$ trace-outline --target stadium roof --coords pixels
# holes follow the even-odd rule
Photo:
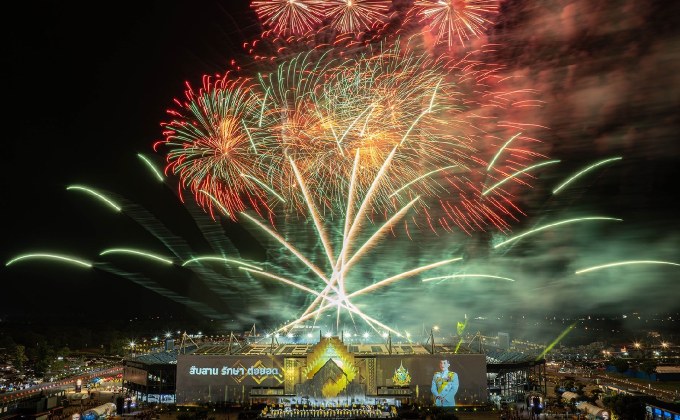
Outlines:
[[[186,354],[213,356],[241,355],[254,356],[271,355],[289,357],[306,357],[317,343],[297,343],[274,344],[254,343],[249,344],[235,343],[205,343],[198,346],[191,345],[185,348],[141,355],[131,360],[135,362],[151,365],[159,365],[176,364],[179,353]],[[397,355],[429,355],[432,347],[420,344],[392,344],[390,353],[390,346],[386,343],[352,343],[347,346],[349,351],[358,356]],[[500,349],[493,349],[485,348],[486,362],[488,366],[499,366],[542,363],[536,361],[536,355],[520,352],[512,352]],[[461,346],[456,350],[456,345],[438,344],[435,348],[435,354],[467,354],[476,353],[466,346]]]
[[[680,373],[680,366],[657,366],[656,369],[656,373]]]
[[[534,354],[519,352],[514,352],[503,350],[497,349],[492,350],[486,350],[486,356],[487,364],[505,364],[524,363],[531,362],[536,360],[536,355]]]
[[[192,354],[201,355],[227,355],[231,354],[248,355],[260,355],[297,356],[306,356],[318,343],[296,343],[277,344],[251,343],[253,344],[237,345],[213,344],[203,345],[192,352]],[[350,352],[358,356],[375,355],[422,355],[431,354],[429,347],[419,344],[392,344],[391,346],[386,343],[351,343],[346,346]],[[435,348],[435,353],[450,354],[456,353],[456,346],[454,345],[437,345]],[[470,350],[461,346],[457,353],[470,353]]]
[[[149,365],[159,365],[176,364],[179,351],[178,349],[173,350],[151,353],[141,355],[133,358],[132,361]],[[195,346],[187,347],[186,352],[190,352],[196,348]]]

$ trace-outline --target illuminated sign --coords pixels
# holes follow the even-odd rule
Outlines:
[[[486,374],[486,359],[483,354],[415,355],[401,355],[357,356],[338,340],[322,338],[319,344],[305,354],[288,357],[273,355],[207,355],[191,354],[178,356],[176,401],[181,404],[197,402],[244,402],[253,397],[292,396],[298,398],[309,398],[316,401],[353,399],[396,398],[403,399],[414,398],[425,404],[435,404],[436,399],[441,405],[456,406],[480,405],[488,401]],[[449,375],[442,371],[443,356],[447,362]]]
[[[238,376],[242,376],[246,375],[251,376],[259,376],[280,375],[280,372],[278,368],[272,368],[256,366],[251,366],[247,369],[243,367],[233,367],[223,366],[221,369],[217,367],[201,367],[191,366],[188,373],[191,375]]]

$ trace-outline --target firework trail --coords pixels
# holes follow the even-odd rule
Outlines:
[[[49,253],[31,253],[17,256],[8,261],[5,265],[9,266],[15,263],[25,260],[35,259],[39,259],[54,260],[71,264],[81,267],[89,268],[93,267],[91,262],[69,256],[57,254]]]

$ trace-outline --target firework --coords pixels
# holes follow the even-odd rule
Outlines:
[[[386,20],[388,11],[392,4],[392,0],[326,0],[325,14],[330,18],[330,26],[343,33],[356,33],[364,31],[373,27],[377,24],[381,24]]]
[[[629,265],[647,264],[658,265],[668,265],[680,267],[680,264],[673,262],[664,261],[648,260],[631,260],[627,261],[623,261],[610,263],[591,267],[578,270],[574,273],[578,275],[589,272],[608,268]]]
[[[344,217],[349,210],[347,193],[352,172],[356,174],[354,188],[357,197],[365,197],[372,188],[369,216],[387,217],[387,212],[400,210],[420,196],[424,199],[411,204],[429,228],[451,230],[456,226],[467,232],[494,226],[502,230],[509,226],[507,219],[518,214],[510,193],[499,186],[511,181],[527,184],[519,176],[543,163],[525,167],[537,155],[519,145],[509,150],[508,159],[501,159],[499,151],[493,159],[494,171],[479,154],[505,127],[493,126],[493,118],[480,116],[505,103],[511,104],[512,93],[487,91],[481,100],[471,95],[499,78],[492,69],[473,61],[454,62],[445,56],[435,57],[411,48],[396,46],[367,49],[356,57],[343,58],[332,50],[307,52],[282,63],[271,73],[259,74],[257,83],[223,78],[212,84],[208,80],[199,92],[187,90],[187,101],[171,114],[175,119],[166,124],[166,144],[172,149],[167,156],[170,171],[178,175],[204,208],[217,207],[234,219],[247,208],[271,215],[276,205],[303,213],[310,211],[309,202],[317,203],[324,218]],[[515,134],[511,139],[518,143],[531,138]],[[441,210],[436,215],[431,211],[433,198]],[[497,182],[489,188],[485,186],[488,181]]]
[[[418,24],[415,14],[409,12],[410,8],[396,8],[391,10],[392,1],[386,0],[362,0],[358,1],[336,0],[330,1],[324,0],[324,21],[312,30],[301,33],[286,33],[273,29],[264,30],[260,37],[254,40],[244,42],[243,47],[250,57],[257,61],[263,60],[278,63],[292,58],[299,54],[321,50],[341,56],[355,56],[364,52],[368,46],[380,44],[395,44],[400,38],[409,36],[411,29]]]
[[[532,235],[538,232],[555,227],[568,224],[585,222],[588,221],[613,221],[620,222],[624,220],[610,217],[593,216],[588,217],[584,217],[564,220],[557,222],[541,226],[530,230],[518,235],[516,235],[501,242],[494,245],[494,248],[498,248],[512,242],[514,242],[527,236]]]
[[[200,205],[211,211],[215,207],[236,221],[242,211],[251,208],[273,219],[276,207],[308,214],[310,202],[318,205],[321,219],[346,218],[355,210],[348,202],[348,189],[353,172],[356,203],[367,202],[367,216],[389,219],[388,213],[413,206],[415,212],[403,223],[450,231],[457,227],[466,232],[495,228],[506,231],[512,218],[522,214],[512,201],[510,189],[500,187],[507,183],[527,185],[520,175],[552,161],[529,165],[538,154],[525,147],[532,139],[519,133],[502,135],[510,138],[487,165],[482,151],[509,129],[488,115],[512,104],[514,92],[488,89],[501,78],[494,68],[468,58],[455,62],[446,56],[430,56],[407,43],[366,49],[355,57],[344,58],[334,49],[305,52],[279,64],[273,72],[259,74],[256,81],[223,77],[212,83],[207,77],[198,93],[189,88],[180,108],[171,112],[173,120],[165,124],[168,170],[180,176],[182,186],[190,188]]]
[[[510,226],[523,215],[524,192],[533,187],[539,168],[557,163],[539,153],[532,124],[524,124],[516,109],[539,103],[525,100],[530,92],[504,89],[506,75],[477,51],[461,58],[453,48],[483,35],[498,12],[500,0],[418,0],[393,2],[385,0],[259,0],[251,4],[267,31],[245,47],[256,63],[242,67],[252,71],[241,78],[230,74],[205,79],[199,89],[187,88],[186,96],[177,102],[164,125],[165,178],[144,155],[137,155],[161,183],[178,176],[180,196],[188,190],[200,207],[216,219],[220,215],[242,223],[266,249],[266,260],[245,260],[228,237],[241,239],[232,223],[215,223],[189,200],[183,200],[205,240],[196,251],[151,213],[119,197],[121,206],[95,190],[81,186],[69,187],[135,220],[167,248],[157,255],[143,250],[115,248],[105,250],[92,262],[55,253],[22,254],[6,263],[55,261],[117,274],[214,318],[234,319],[224,314],[238,306],[242,317],[254,321],[274,314],[289,327],[308,320],[321,323],[335,311],[353,322],[360,319],[375,330],[400,332],[380,321],[402,323],[405,315],[424,320],[437,309],[424,300],[428,285],[458,279],[499,280],[522,285],[520,293],[526,294],[525,280],[543,281],[529,257],[502,270],[503,256],[517,242],[539,238],[548,229],[580,229],[592,222],[621,222],[621,218],[562,216],[510,235]],[[183,273],[191,270],[216,299],[197,303],[138,274],[113,267],[131,256],[144,262],[163,263]],[[576,271],[577,275],[622,266],[653,265],[679,267],[677,262],[654,260],[620,260]],[[403,38],[415,27],[431,31],[439,48],[424,48]],[[599,167],[622,158],[613,157],[584,168],[554,189],[554,195]],[[448,290],[436,296],[447,304],[442,315],[449,317],[455,295]],[[490,248],[483,253],[464,249],[477,240]],[[488,234],[472,235],[474,231],[501,231],[487,244]],[[285,287],[284,292],[261,284],[268,280]],[[429,312],[409,312],[419,306]],[[462,286],[454,293],[463,299]],[[490,260],[474,260],[482,254]]]
[[[553,194],[557,194],[561,190],[570,184],[578,178],[600,166],[604,165],[611,162],[621,160],[623,157],[614,157],[612,158],[605,159],[592,164],[581,170],[576,173],[563,182],[553,190]]]
[[[216,205],[224,213],[232,216],[248,208],[267,211],[267,192],[254,181],[263,173],[260,169],[267,157],[260,153],[256,143],[261,143],[257,127],[261,106],[265,99],[257,96],[248,81],[242,79],[230,80],[225,76],[213,82],[205,77],[203,87],[197,91],[189,87],[186,92],[186,102],[177,101],[179,108],[170,112],[174,119],[165,125],[165,143],[173,149],[167,154],[168,170],[181,177],[183,186],[191,189],[199,204],[210,211]]]
[[[549,161],[541,162],[523,169],[519,170],[514,173],[507,176],[492,186],[486,189],[482,193],[482,195],[485,196],[490,192],[494,190],[499,187],[505,183],[522,174],[530,171],[534,169],[548,165],[549,165],[561,162],[558,160],[553,160]]]
[[[164,181],[163,175],[161,173],[156,167],[148,158],[143,155],[138,153],[137,155],[146,165],[160,182]]]
[[[533,163],[542,156],[529,148],[535,141],[522,123],[504,122],[505,111],[527,92],[504,91],[498,68],[469,55],[462,59],[430,54],[411,39],[368,46],[341,36],[331,45],[287,55],[248,77],[231,74],[204,78],[199,90],[187,85],[184,99],[176,101],[163,128],[166,165],[165,173],[179,177],[179,193],[191,191],[197,204],[214,217],[217,211],[235,221],[242,221],[277,244],[286,261],[272,260],[251,266],[235,254],[217,251],[215,255],[196,256],[187,249],[173,249],[169,241],[163,241],[175,256],[168,258],[142,250],[112,247],[99,255],[125,254],[171,265],[184,261],[183,266],[201,272],[210,286],[219,290],[220,276],[201,264],[215,260],[240,273],[284,284],[305,293],[304,307],[285,328],[335,310],[339,329],[341,312],[364,321],[373,329],[399,333],[358,307],[355,300],[425,273],[442,278],[450,265],[463,260],[449,251],[380,271],[380,278],[365,278],[361,272],[370,264],[369,257],[387,236],[402,232],[410,237],[409,228],[469,232],[488,229],[509,230],[510,222],[523,214],[513,202],[515,189],[528,186],[529,170],[555,161]],[[385,2],[328,2],[339,32],[369,24],[350,8],[368,8],[359,15],[366,19],[387,8]],[[307,242],[301,243],[275,225],[279,219],[288,222],[295,217],[302,221]],[[153,228],[152,233],[167,237],[165,230]],[[140,156],[151,169],[150,161]]]
[[[235,264],[238,266],[243,266],[252,269],[256,270],[261,271],[262,269],[254,265],[248,263],[244,261],[236,259],[225,258],[220,256],[199,256],[190,259],[181,264],[184,266],[194,263],[197,263],[203,261],[216,261]]]
[[[260,0],[252,2],[252,6],[265,26],[283,35],[301,34],[314,29],[322,22],[323,14],[323,1],[319,0]]]
[[[499,0],[416,0],[415,9],[421,23],[425,24],[429,27],[435,38],[435,44],[444,43],[450,48],[457,43],[464,44],[473,37],[478,37],[483,34],[485,29],[492,23],[489,19],[498,12]]]
[[[453,275],[441,276],[423,279],[422,282],[428,282],[441,280],[461,278],[488,278],[508,281],[515,282],[515,280],[510,278],[492,275],[484,274],[455,274]]]
[[[77,185],[72,185],[65,188],[68,190],[81,191],[92,196],[96,198],[101,202],[105,203],[109,207],[119,213],[122,209],[122,207],[111,199],[107,197],[103,194],[91,188],[85,186]]]
[[[150,252],[141,250],[125,248],[112,248],[103,251],[99,254],[102,256],[110,254],[118,254],[133,255],[163,263],[169,265],[174,264],[171,260],[165,257],[160,256]]]
[[[281,283],[306,293],[306,308],[287,327],[335,310],[339,328],[341,312],[364,320],[371,328],[397,332],[359,308],[353,300],[427,272],[440,278],[447,266],[463,259],[447,254],[404,265],[370,282],[358,278],[374,248],[402,229],[410,238],[409,227],[466,232],[491,229],[507,232],[511,221],[523,214],[513,202],[515,189],[528,186],[531,170],[557,161],[533,162],[542,156],[529,148],[536,141],[526,133],[528,127],[516,122],[503,122],[504,112],[526,94],[501,89],[503,78],[496,67],[485,64],[472,55],[456,60],[446,54],[433,56],[409,40],[360,47],[350,55],[336,45],[295,54],[273,63],[275,67],[246,78],[230,74],[204,79],[200,89],[187,88],[184,99],[177,100],[164,127],[167,166],[165,172],[179,176],[179,189],[191,191],[197,203],[214,217],[216,210],[235,221],[242,221],[276,242],[289,260],[255,265],[243,264],[238,257],[226,254],[200,257],[181,255],[172,260],[143,251],[116,248],[100,254],[124,253],[172,264],[176,259],[195,270],[205,270],[198,261],[218,261],[236,266],[244,274]],[[299,216],[314,232],[305,231],[317,253],[275,227],[278,219],[288,220]],[[303,269],[299,272],[285,267],[291,264]]]
[[[46,253],[32,253],[18,256],[12,259],[4,265],[9,266],[13,264],[24,260],[35,259],[39,259],[54,260],[71,264],[78,266],[87,268],[91,268],[93,266],[90,262],[68,256],[58,254]]]

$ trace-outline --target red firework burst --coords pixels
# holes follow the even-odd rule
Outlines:
[[[302,34],[316,28],[323,21],[323,12],[324,2],[320,0],[259,0],[252,2],[252,6],[255,10],[264,25],[281,34],[287,35],[298,34]]]
[[[387,18],[387,14],[392,4],[392,0],[327,0],[325,3],[325,13],[330,19],[330,25],[335,29],[341,32],[348,33],[358,33],[371,28],[378,24],[382,24]]]
[[[499,0],[416,0],[415,6],[420,22],[428,25],[435,37],[435,43],[446,43],[450,49],[456,42],[462,44],[474,37],[479,37],[492,22],[490,18],[498,13]]]

